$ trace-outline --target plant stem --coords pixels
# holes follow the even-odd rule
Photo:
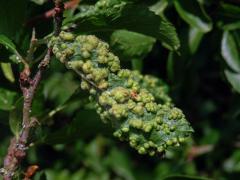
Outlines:
[[[44,58],[40,63],[38,67],[38,71],[36,73],[33,78],[30,77],[31,71],[27,65],[24,69],[20,74],[19,80],[24,99],[23,110],[22,128],[18,139],[15,137],[12,138],[9,146],[7,154],[4,159],[4,166],[1,170],[4,180],[10,180],[12,179],[22,160],[25,158],[28,147],[28,142],[30,130],[36,127],[37,123],[37,119],[31,116],[31,109],[34,96],[37,88],[42,78],[43,73],[49,64],[52,54],[52,48],[50,47],[47,52]],[[56,0],[55,3],[55,8],[54,21],[55,25],[54,34],[56,37],[60,33],[62,24],[63,15],[64,7],[62,1]],[[28,51],[31,53],[33,51]],[[31,57],[31,54],[28,56]],[[35,34],[33,37],[35,38]],[[31,50],[31,44],[30,47]]]

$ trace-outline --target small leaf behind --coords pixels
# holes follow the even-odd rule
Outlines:
[[[7,36],[0,34],[0,44],[4,45],[6,48],[7,49],[11,51],[13,53],[17,52],[16,51],[16,46],[14,44]]]
[[[203,32],[209,32],[212,28],[212,23],[210,19],[206,14],[201,4],[200,4],[195,0],[187,0],[183,1],[179,0],[175,0],[174,3],[176,9],[178,13],[185,22],[194,27],[197,28]]]
[[[233,89],[239,93],[240,93],[240,75],[239,73],[235,73],[229,70],[225,70],[224,72],[229,83],[232,85]]]
[[[20,131],[21,127],[22,117],[23,101],[23,97],[20,98],[16,101],[14,109],[10,112],[9,117],[9,122],[10,128],[14,135],[18,138]]]
[[[1,64],[1,68],[6,79],[13,83],[14,81],[15,83],[15,78],[13,73],[12,68],[10,63],[0,63]]]
[[[14,108],[13,103],[14,105],[14,100],[16,96],[16,93],[2,88],[0,88],[0,109],[3,110],[12,110]]]
[[[225,61],[230,68],[236,72],[240,72],[240,59],[239,50],[237,48],[237,43],[234,38],[232,34],[228,31],[225,31],[223,34],[221,45],[221,53]]]

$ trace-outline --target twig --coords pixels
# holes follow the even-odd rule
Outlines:
[[[28,142],[30,130],[37,126],[37,120],[30,115],[33,99],[37,88],[42,78],[42,75],[44,71],[49,64],[50,59],[52,55],[52,49],[48,48],[47,52],[43,60],[39,64],[37,72],[32,79],[30,76],[31,72],[28,66],[24,68],[24,69],[20,74],[19,80],[21,89],[24,97],[23,112],[22,129],[18,138],[14,137],[11,141],[9,146],[7,154],[4,160],[4,166],[1,170],[4,180],[11,180],[15,174],[15,172],[19,166],[23,158],[25,158],[28,147]],[[64,8],[62,1],[56,0],[55,3],[55,13],[54,18],[55,26],[54,35],[57,36],[61,30],[62,20]],[[30,57],[32,52],[30,44],[29,57]],[[32,40],[36,38],[33,32]]]
[[[32,26],[34,25],[41,20],[46,20],[52,18],[54,15],[55,11],[56,10],[52,9],[48,11],[43,14],[39,15],[35,17],[34,17],[26,22],[27,27],[28,26]],[[78,5],[80,2],[80,0],[71,0],[65,3],[64,4],[64,8],[67,9],[75,9]]]
[[[33,28],[31,40],[30,45],[28,52],[28,54],[26,58],[28,62],[31,62],[33,59],[33,55],[35,51],[37,43],[36,35],[35,28]]]
[[[37,165],[32,165],[28,167],[26,172],[24,174],[25,176],[23,180],[31,180],[31,179],[39,169],[39,166]]]

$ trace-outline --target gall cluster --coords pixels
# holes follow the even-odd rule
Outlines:
[[[152,156],[158,153],[163,153],[168,147],[177,146],[186,141],[186,139],[193,131],[181,110],[175,107],[167,94],[168,90],[166,85],[157,78],[148,75],[144,76],[137,72],[125,69],[121,69],[119,58],[109,51],[109,45],[92,35],[80,35],[75,37],[73,34],[66,32],[61,32],[59,37],[53,37],[48,45],[53,48],[53,52],[60,61],[65,64],[67,68],[71,69],[81,76],[81,88],[88,91],[97,103],[96,108],[97,112],[105,123],[111,123],[115,129],[114,136],[123,141],[127,142],[141,154],[148,154]]]

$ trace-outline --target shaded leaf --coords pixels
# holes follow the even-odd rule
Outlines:
[[[7,49],[11,51],[13,53],[17,52],[16,51],[16,47],[12,41],[7,37],[4,35],[0,34],[0,44],[4,45],[6,48]]]
[[[62,128],[57,130],[54,132],[48,135],[45,139],[45,143],[50,144],[57,144],[68,143],[77,139],[80,137],[82,138],[87,137],[94,135],[98,132],[106,131],[107,126],[102,123],[98,115],[95,111],[96,110],[79,110],[76,116],[72,121]]]
[[[140,59],[132,59],[131,64],[132,62],[132,68],[133,70],[137,70],[137,71],[141,72],[143,68],[143,61]]]
[[[121,55],[128,60],[130,60],[136,58],[142,59],[150,52],[152,48],[154,43],[155,43],[155,39],[151,37],[147,36],[137,33],[124,30],[116,30],[111,36],[110,44],[113,48],[113,50],[117,51]]]
[[[154,12],[156,13],[154,14],[161,15],[162,15],[164,11],[167,7],[169,3],[169,1],[167,0],[161,0],[159,1],[153,5],[151,7],[150,5],[150,10]]]
[[[203,37],[204,33],[198,29],[193,27],[191,27],[189,31],[189,39],[188,37],[189,48],[191,53],[194,54],[198,48],[201,41]]]
[[[225,70],[224,72],[229,83],[232,85],[233,89],[239,93],[240,93],[240,75],[239,73],[235,73],[229,70]]]
[[[14,102],[16,95],[16,93],[8,90],[6,89],[0,88],[0,109],[3,110],[12,110],[14,107]]]
[[[136,32],[153,37],[159,40],[163,43],[165,47],[169,48],[171,50],[176,50],[180,47],[180,43],[174,27],[171,23],[162,17],[158,16],[147,7],[148,6],[140,5],[125,4],[116,10],[118,12],[112,13],[111,8],[113,7],[101,9],[101,13],[99,14],[98,9],[93,7],[88,11],[84,12],[84,15],[80,14],[76,15],[74,22],[78,23],[80,28],[76,31],[82,32],[105,31],[112,31],[118,29],[125,29],[131,31]]]
[[[11,82],[13,82],[11,83],[15,82],[15,78],[13,73],[12,68],[10,63],[0,63],[1,64],[1,68],[6,79],[7,79]]]
[[[51,77],[50,76],[44,85],[43,91],[45,98],[51,100],[57,105],[64,103],[74,92],[79,86],[78,82],[75,81],[72,74],[68,72],[64,74],[58,73],[53,74]]]
[[[174,4],[176,9],[178,13],[184,21],[185,21],[190,25],[194,27],[199,29],[200,31],[205,32],[205,33],[210,31],[212,28],[212,23],[210,19],[206,14],[204,10],[202,5],[197,2],[199,1],[187,0],[184,1],[174,0]]]
[[[113,148],[110,153],[108,157],[107,162],[109,165],[114,171],[117,174],[121,177],[122,177],[126,180],[133,180],[135,179],[132,173],[132,170],[130,166],[130,161],[126,154],[122,152],[115,148]]]
[[[229,67],[233,70],[237,72],[240,72],[240,60],[239,49],[237,47],[237,43],[236,43],[234,38],[230,32],[229,31],[225,31],[223,34],[221,45],[221,53],[225,61]]]

